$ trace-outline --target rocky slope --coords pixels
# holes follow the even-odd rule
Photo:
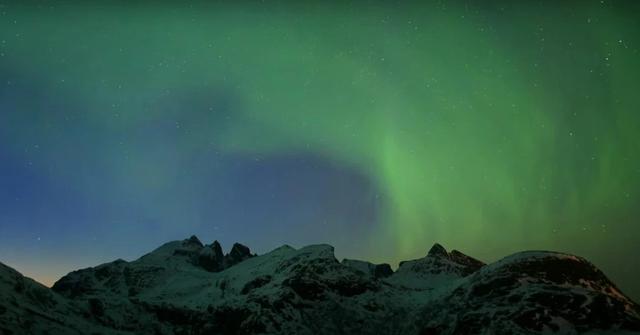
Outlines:
[[[522,252],[488,265],[457,251],[447,252],[441,245],[435,244],[424,258],[403,262],[394,273],[388,264],[376,264],[355,260],[338,261],[330,245],[314,245],[298,249],[284,246],[258,257],[246,247],[236,243],[225,256],[219,243],[203,245],[195,236],[185,240],[170,242],[132,262],[121,260],[73,272],[62,278],[50,290],[5,266],[0,266],[0,334],[421,334],[574,334],[583,333],[640,334],[640,307],[620,292],[604,274],[587,261],[575,256],[551,252]]]

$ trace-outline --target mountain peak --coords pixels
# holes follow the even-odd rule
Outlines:
[[[211,249],[213,249],[217,254],[218,250],[221,254],[223,252],[222,249],[221,244],[216,240],[214,240],[214,242],[210,245]]]
[[[129,262],[117,261],[72,272],[56,282],[51,290],[28,280],[0,263],[0,334],[43,334],[54,328],[56,334],[83,333],[153,334],[194,333],[265,334],[334,334],[338,328],[347,333],[372,334],[458,334],[461,330],[475,334],[485,333],[542,334],[550,330],[563,333],[586,333],[597,329],[615,332],[640,330],[640,307],[626,296],[594,265],[577,256],[550,252],[521,252],[488,265],[456,250],[449,252],[437,242],[425,257],[404,262],[394,273],[388,265],[346,259],[338,263],[332,246],[325,244],[311,245],[296,249],[284,246],[260,256],[252,254],[248,247],[236,242],[225,256],[218,241],[204,246],[195,236],[185,240],[169,242],[137,260]]]
[[[449,256],[448,252],[446,250],[443,246],[438,243],[435,243],[428,252],[427,257],[443,257],[448,258]]]
[[[251,254],[249,247],[239,243],[234,243],[231,250],[228,254],[224,256],[224,264],[225,268],[230,267],[245,260],[255,256]]]
[[[194,246],[203,247],[203,245],[196,235],[192,235],[191,237],[183,241],[183,245],[188,246]]]

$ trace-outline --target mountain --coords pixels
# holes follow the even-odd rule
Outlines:
[[[62,278],[49,289],[5,266],[0,264],[0,334],[376,334],[640,334],[640,306],[628,298],[598,269],[583,258],[555,252],[531,251],[515,254],[488,265],[456,250],[449,252],[437,243],[423,258],[402,262],[394,273],[389,265],[347,259],[338,262],[331,245],[313,245],[298,249],[283,246],[263,255],[253,255],[247,247],[236,243],[226,255],[217,241],[205,246],[194,236],[188,239],[168,243],[132,262],[120,260],[72,272]]]

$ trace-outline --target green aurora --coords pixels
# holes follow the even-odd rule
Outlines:
[[[120,145],[90,142],[76,147],[76,154],[86,155],[109,171],[110,180],[136,199],[154,196],[176,182],[179,166],[173,160],[197,157],[204,151],[263,159],[287,153],[310,153],[366,175],[380,192],[379,223],[360,236],[344,226],[345,243],[337,245],[337,252],[366,259],[391,262],[423,255],[434,241],[488,261],[522,249],[550,249],[580,254],[600,267],[631,296],[639,298],[637,249],[640,231],[640,4],[614,1],[465,3],[456,1],[415,4],[368,2],[305,4],[291,2],[172,6],[141,2],[131,5],[0,5],[0,75],[10,73],[71,104],[82,107],[75,126],[99,130],[124,140],[150,123],[167,122],[179,130],[171,146],[160,149],[130,146],[124,160]],[[26,96],[0,106],[0,143],[18,156],[35,135],[40,143],[57,143],[60,147],[82,139],[61,139],[63,109],[48,110],[47,102]],[[76,174],[76,159],[60,159],[58,150],[31,159],[58,163],[49,166],[48,177],[74,181],[70,187],[92,199],[91,174]],[[222,101],[229,111],[223,115],[191,99]],[[170,200],[144,204],[151,211]],[[189,92],[184,100],[169,98],[176,92]],[[164,208],[170,218],[181,209]],[[21,248],[0,237],[5,247]],[[0,85],[13,85],[12,80],[1,79]],[[187,189],[181,196],[196,199]],[[31,110],[46,110],[35,118]],[[168,149],[176,155],[157,154]]]

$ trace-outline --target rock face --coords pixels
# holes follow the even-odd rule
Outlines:
[[[75,301],[66,298],[54,292],[50,289],[28,278],[24,277],[16,271],[0,263],[0,334],[5,335],[34,334],[85,334],[89,333],[102,334],[129,334],[96,323],[90,312],[100,313],[99,306],[90,306],[88,301]]]
[[[551,252],[521,252],[484,267],[468,277],[447,294],[433,301],[422,310],[423,334],[474,334],[485,332],[493,334],[532,333],[560,333],[564,334],[581,333],[597,330],[596,333],[609,329],[617,333],[626,330],[640,333],[639,306],[625,296],[608,280],[604,274],[589,262],[577,256]]]
[[[130,262],[121,260],[73,272],[62,278],[50,290],[5,266],[0,265],[0,334],[378,334],[515,334],[640,333],[640,307],[620,292],[604,274],[587,261],[575,256],[550,252],[522,252],[487,265],[458,251],[447,252],[441,245],[435,244],[424,258],[402,262],[395,273],[389,265],[346,259],[340,262],[335,258],[333,247],[326,245],[313,245],[298,249],[284,246],[260,256],[253,255],[247,247],[236,243],[225,256],[219,242],[204,246],[195,236],[182,241],[169,242],[137,260]]]
[[[196,264],[200,266],[204,269],[210,272],[217,272],[221,271],[225,268],[224,263],[224,257],[223,252],[221,246],[218,241],[214,241],[211,245],[206,246],[201,249],[198,254],[198,258]]]
[[[364,261],[347,259],[342,260],[342,264],[357,270],[374,278],[386,278],[392,275],[393,271],[390,266],[390,265],[385,263],[381,264],[375,264]]]
[[[254,256],[250,252],[249,248],[239,243],[235,243],[232,248],[229,254],[225,255],[224,260],[224,264],[225,268],[230,267],[243,261]]]

